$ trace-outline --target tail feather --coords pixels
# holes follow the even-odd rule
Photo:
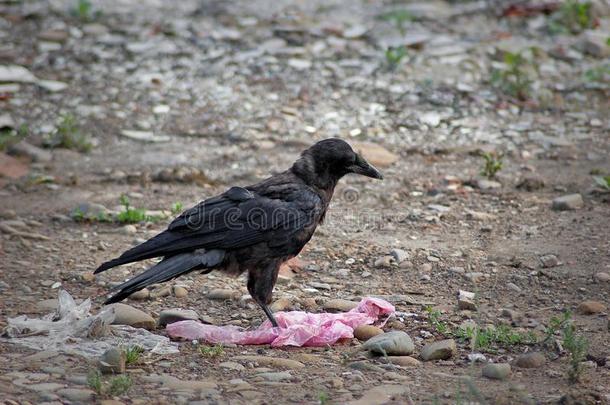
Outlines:
[[[190,251],[203,245],[213,243],[222,239],[223,235],[219,234],[198,235],[198,234],[187,236],[178,233],[165,231],[159,234],[147,241],[126,251],[119,257],[104,263],[95,270],[93,274],[97,274],[119,265],[130,263],[156,257],[175,255],[185,251]]]
[[[109,304],[121,301],[130,295],[150,285],[167,281],[198,269],[211,268],[218,266],[224,258],[224,251],[219,250],[201,251],[190,253],[184,253],[169,257],[163,260],[142,273],[115,288],[118,292],[110,298],[106,300],[104,304]]]

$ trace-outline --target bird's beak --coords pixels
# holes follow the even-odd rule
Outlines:
[[[359,155],[357,155],[356,161],[354,165],[350,166],[349,168],[352,173],[358,174],[377,179],[383,179],[383,175],[372,165],[365,160],[364,158]]]

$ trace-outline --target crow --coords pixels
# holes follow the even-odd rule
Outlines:
[[[104,263],[95,270],[96,274],[120,265],[158,257],[163,259],[144,272],[116,287],[117,293],[105,301],[105,304],[115,303],[150,285],[167,281],[194,271],[206,274],[214,270],[221,270],[234,276],[248,271],[247,288],[251,296],[262,309],[274,327],[279,326],[268,306],[281,264],[297,255],[311,238],[318,224],[323,221],[337,183],[345,175],[353,173],[379,179],[383,178],[382,174],[344,141],[337,138],[329,138],[318,142],[303,152],[290,169],[248,187],[232,187],[222,194],[205,200],[185,211],[172,221],[166,230],[137,246],[126,251],[119,257]]]

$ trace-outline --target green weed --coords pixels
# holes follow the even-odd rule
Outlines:
[[[70,11],[72,15],[78,19],[83,22],[90,22],[99,17],[100,17],[101,13],[99,10],[95,11],[93,9],[92,3],[88,0],[78,0]]]
[[[610,64],[605,64],[586,70],[583,75],[585,80],[589,82],[598,83],[610,83]]]
[[[531,344],[535,344],[537,339],[533,332],[523,333],[517,332],[507,325],[498,325],[500,326],[486,328],[474,327],[459,328],[454,332],[454,336],[462,342],[470,342],[474,349],[489,352],[495,352],[497,347],[501,347],[505,348],[516,345]]]
[[[443,335],[447,334],[449,332],[449,328],[447,324],[440,320],[441,316],[440,311],[434,310],[431,306],[427,306],[425,309],[428,315],[428,323],[439,333]]]
[[[25,138],[29,135],[29,128],[27,124],[22,124],[18,129],[6,128],[0,130],[0,151],[6,150],[10,146],[17,143]]]
[[[520,100],[528,100],[531,96],[533,79],[531,71],[534,65],[525,57],[523,52],[516,53],[506,52],[503,59],[504,64],[503,68],[493,70],[491,76],[491,84],[503,92],[503,93]]]
[[[224,348],[223,348],[222,344],[217,344],[213,346],[201,346],[200,351],[203,356],[211,358],[215,358],[221,356],[225,354]]]
[[[318,396],[319,402],[320,405],[326,405],[330,403],[330,398],[329,394],[325,391],[321,391]]]
[[[128,347],[125,351],[126,359],[126,363],[127,365],[134,364],[138,363],[141,357],[141,354],[144,353],[144,349],[139,346],[136,345]]]
[[[102,381],[101,374],[99,370],[92,370],[88,373],[87,378],[87,385],[94,391],[98,394],[101,394],[102,390]]]
[[[90,151],[93,146],[88,136],[82,133],[79,125],[73,115],[68,114],[61,117],[61,120],[56,131],[47,142],[47,147],[58,148],[64,148],[71,149],[86,153]]]
[[[491,152],[487,152],[480,154],[484,161],[483,166],[480,172],[481,175],[489,179],[493,179],[496,175],[503,167],[503,154],[499,153]]]
[[[129,376],[125,375],[119,375],[121,376],[114,377],[110,380],[107,392],[112,396],[119,396],[125,394],[131,387],[133,382]]]
[[[568,374],[568,378],[571,383],[575,383],[581,380],[580,379],[583,371],[583,366],[582,364],[586,357],[589,344],[586,338],[576,332],[576,328],[571,322],[567,322],[563,328],[563,345],[570,355]]]
[[[407,54],[406,48],[402,46],[398,47],[389,47],[385,52],[386,62],[388,63],[389,67],[393,69],[398,66],[401,61]]]
[[[548,324],[545,328],[544,332],[545,336],[543,342],[543,343],[547,343],[560,331],[570,322],[571,318],[571,311],[565,311],[560,318],[555,316],[550,319]]]
[[[183,204],[180,202],[176,202],[172,205],[171,210],[172,214],[175,215],[182,213],[183,209]]]
[[[551,17],[548,22],[549,31],[554,34],[562,33],[565,34],[577,34],[594,26],[594,19],[592,13],[591,2],[581,2],[577,0],[566,0],[561,6]]]
[[[120,196],[120,203],[123,207],[123,211],[120,212],[117,216],[118,222],[131,224],[145,221],[152,222],[157,222],[162,218],[158,216],[153,216],[147,215],[145,209],[135,208],[130,205],[129,198],[125,195]]]
[[[605,191],[610,191],[610,176],[593,176],[595,183]]]
[[[388,21],[394,24],[401,34],[404,35],[406,31],[405,26],[406,23],[415,20],[415,18],[413,14],[406,10],[402,10],[398,9],[400,10],[395,10],[379,15],[380,20]]]

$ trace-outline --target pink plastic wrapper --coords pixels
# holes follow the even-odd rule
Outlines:
[[[359,326],[374,323],[381,316],[394,314],[395,309],[393,305],[381,299],[366,297],[353,309],[348,312],[338,313],[308,313],[300,311],[279,312],[274,315],[280,327],[274,329],[268,319],[256,330],[248,331],[236,326],[218,326],[203,324],[199,322],[190,320],[177,322],[167,325],[166,330],[169,336],[174,339],[199,340],[214,344],[221,343],[230,343],[243,345],[260,344],[269,344],[273,346],[322,346],[332,344],[341,339],[352,338],[354,329]]]

